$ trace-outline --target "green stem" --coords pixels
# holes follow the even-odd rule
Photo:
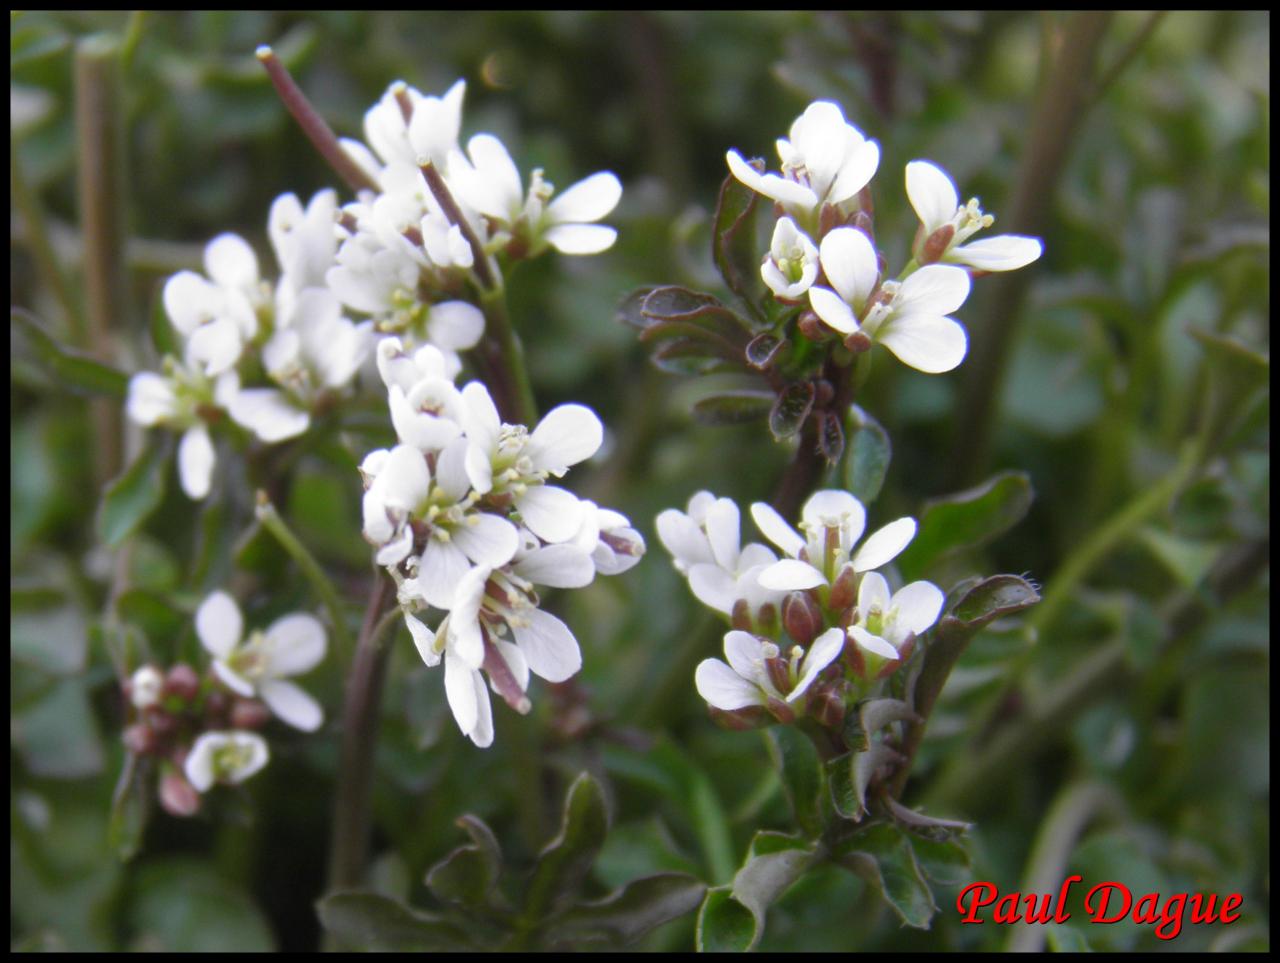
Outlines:
[[[533,426],[538,418],[537,405],[529,378],[522,344],[510,321],[504,291],[489,291],[481,296],[481,306],[486,318],[485,351],[490,363],[493,376],[500,381],[500,390],[507,398],[507,407],[503,415],[516,423]]]
[[[38,196],[31,189],[22,170],[16,139],[11,136],[11,191],[25,228],[24,239],[35,262],[36,269],[45,288],[52,293],[62,308],[73,342],[84,345],[87,340],[86,324],[72,291],[71,286],[51,243],[46,218]]]
[[[1045,817],[1030,854],[1021,893],[1054,893],[1063,883],[1071,855],[1080,835],[1098,815],[1119,815],[1123,813],[1123,800],[1115,790],[1105,784],[1089,781],[1072,784],[1061,792]],[[1040,952],[1043,948],[1046,931],[1044,925],[1027,922],[1009,931],[1005,947],[1006,952]]]
[[[384,611],[393,604],[396,596],[395,586],[379,568],[366,610],[354,658],[349,671],[342,717],[342,742],[330,848],[328,891],[356,888],[363,880],[371,832],[370,805],[381,697],[389,648],[381,645],[382,632],[391,622],[383,617]]]
[[[352,653],[352,641],[338,593],[315,559],[287,525],[263,491],[259,491],[257,495],[256,518],[297,564],[313,587],[329,614],[337,647],[345,657]]]

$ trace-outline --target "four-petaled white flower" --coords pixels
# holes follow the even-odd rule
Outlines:
[[[747,187],[779,203],[794,218],[810,230],[816,227],[818,214],[824,204],[837,206],[854,198],[873,178],[879,163],[879,146],[846,121],[840,107],[830,101],[819,101],[811,104],[791,126],[789,140],[779,138],[777,148],[781,163],[781,174],[760,174],[735,150],[727,151],[726,158],[731,173]]]
[[[764,281],[777,298],[785,300],[798,300],[811,286],[817,277],[819,262],[819,252],[809,237],[797,228],[794,221],[788,217],[782,217],[777,221],[772,238],[770,251],[763,260],[761,271]]]
[[[216,376],[234,367],[248,343],[257,335],[259,328],[258,310],[269,302],[269,292],[261,283],[256,255],[244,238],[226,232],[210,241],[204,251],[204,265],[207,278],[186,269],[168,278],[163,293],[163,304],[173,326],[184,338],[185,361],[210,376]]]
[[[256,733],[238,730],[205,732],[196,739],[184,761],[184,771],[188,781],[198,792],[204,793],[217,784],[239,784],[262,769],[270,759],[266,741]]]
[[[917,160],[907,164],[905,181],[908,197],[922,224],[912,251],[920,264],[938,261],[950,262],[989,272],[1015,270],[1033,262],[1041,256],[1043,247],[1038,238],[1015,235],[1001,235],[965,244],[974,233],[994,223],[994,216],[983,213],[976,198],[961,206],[955,184],[941,168],[927,161]]]
[[[808,290],[811,307],[828,326],[847,336],[860,333],[887,346],[902,362],[927,373],[942,373],[958,366],[967,352],[967,338],[964,328],[948,314],[961,306],[970,292],[969,272],[957,266],[932,264],[919,268],[901,281],[884,281],[877,286],[880,271],[876,253],[867,235],[857,228],[838,228],[826,234],[820,247],[820,260],[831,289],[816,284]]]
[[[204,600],[196,614],[196,631],[204,647],[214,657],[213,670],[227,687],[243,697],[259,696],[277,716],[293,727],[306,731],[318,730],[323,720],[322,708],[307,692],[284,679],[310,671],[324,658],[327,645],[325,629],[315,617],[305,613],[294,613],[275,620],[265,631],[255,630],[243,639],[243,619],[238,606],[228,593],[217,591]]]
[[[917,581],[904,586],[891,596],[887,581],[879,572],[868,572],[862,576],[856,609],[856,621],[848,627],[848,633],[861,648],[885,659],[896,660],[904,644],[933,626],[940,614],[946,598],[938,587],[927,581]]]
[[[886,525],[871,535],[854,551],[865,529],[865,508],[854,495],[838,490],[822,490],[811,496],[803,507],[800,527],[808,538],[799,534],[767,503],[754,503],[751,514],[762,533],[790,557],[766,567],[759,575],[759,582],[766,587],[782,591],[802,590],[831,585],[848,566],[857,574],[884,566],[899,554],[913,538],[917,527],[914,518],[903,517]]]
[[[807,651],[796,645],[785,656],[777,646],[745,631],[732,630],[724,636],[724,647],[727,663],[718,659],[706,659],[699,664],[695,673],[695,684],[700,695],[714,708],[730,711],[756,706],[767,706],[771,699],[793,705],[807,692],[822,671],[843,652],[845,641],[844,631],[833,627],[818,636]]]

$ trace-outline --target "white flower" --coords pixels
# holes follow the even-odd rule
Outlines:
[[[962,326],[946,314],[961,307],[971,288],[968,272],[959,267],[933,264],[917,269],[902,281],[886,281],[875,287],[880,272],[876,254],[866,234],[855,228],[836,228],[824,237],[819,251],[823,271],[834,290],[815,285],[808,290],[812,308],[828,326],[847,336],[859,333],[888,347],[902,362],[928,373],[942,373],[958,366],[967,352],[967,337]]]
[[[205,732],[196,739],[185,760],[184,769],[188,781],[199,793],[207,792],[215,783],[239,784],[265,767],[269,759],[267,744],[263,738],[254,732],[238,731]]]
[[[700,695],[713,707],[727,711],[766,705],[772,700],[793,704],[809,689],[820,673],[842,653],[845,640],[844,631],[833,627],[816,638],[807,652],[797,645],[784,657],[778,647],[747,632],[734,630],[724,636],[724,647],[727,663],[718,659],[706,659],[699,664],[695,673],[695,684]]]
[[[745,161],[737,151],[731,150],[725,156],[733,175],[747,187],[781,204],[786,211],[806,226],[816,226],[816,216],[824,204],[839,205],[855,197],[870,181],[878,167],[879,149],[877,142],[867,140],[859,130],[846,122],[840,107],[833,102],[819,101],[810,105],[790,128],[790,140],[778,139],[777,147],[781,162],[781,174],[760,174]]]
[[[571,543],[588,553],[597,572],[605,576],[619,574],[628,570],[640,561],[646,549],[642,535],[632,527],[628,519],[616,511],[599,507],[593,502],[584,499],[579,502],[583,512],[581,528]]]
[[[136,670],[130,678],[129,694],[132,705],[138,710],[142,710],[159,703],[165,677],[153,665],[145,665]]]
[[[600,172],[574,184],[553,201],[553,186],[544,180],[540,169],[533,170],[527,195],[523,190],[519,171],[502,142],[492,134],[479,134],[468,140],[466,156],[458,150],[449,157],[449,183],[460,200],[473,210],[488,219],[497,232],[507,235],[499,241],[505,244],[511,237],[520,236],[531,255],[537,255],[548,243],[564,254],[596,254],[612,246],[616,237],[616,229],[593,223],[611,213],[621,197],[622,188],[616,176],[609,172]]]
[[[576,404],[560,405],[548,413],[531,432],[525,426],[503,424],[487,388],[480,382],[471,382],[462,389],[461,421],[468,444],[465,461],[466,474],[477,494],[510,495],[524,525],[545,542],[564,542],[574,537],[581,525],[583,509],[577,497],[565,489],[546,484],[547,477],[562,477],[569,467],[593,456],[603,442],[603,427],[592,409]]]
[[[857,621],[849,626],[848,632],[861,648],[887,659],[897,659],[902,646],[910,639],[926,631],[936,622],[946,598],[938,587],[927,581],[916,581],[905,586],[890,596],[887,580],[877,572],[867,572],[862,578],[856,607]]]
[[[763,260],[761,274],[768,287],[778,299],[791,300],[800,298],[810,287],[818,275],[819,252],[807,235],[800,231],[790,217],[783,217],[776,222],[769,253]]]
[[[282,272],[280,287],[297,292],[313,287],[324,287],[326,271],[332,266],[337,248],[337,194],[331,188],[315,193],[305,209],[296,194],[286,193],[276,198],[271,207],[268,222],[268,233]]]
[[[185,360],[208,375],[215,376],[231,369],[239,359],[246,345],[258,332],[257,310],[266,304],[269,298],[260,281],[256,256],[248,243],[238,236],[227,233],[214,238],[204,249],[204,264],[208,279],[191,271],[181,271],[169,278],[163,291],[163,302],[170,321],[185,340]]]
[[[442,165],[450,151],[456,149],[466,85],[460,78],[442,97],[427,96],[402,81],[393,82],[378,102],[365,113],[364,134],[376,157],[360,142],[345,138],[340,142],[349,155],[376,181],[383,173],[385,165],[406,165],[416,170],[420,156]]]
[[[802,537],[767,503],[754,503],[751,514],[762,533],[790,557],[768,566],[759,575],[760,585],[783,592],[831,585],[847,565],[859,573],[882,567],[897,556],[913,538],[917,527],[914,518],[904,517],[886,525],[870,536],[854,551],[865,529],[865,509],[855,496],[843,491],[824,489],[811,496],[803,507],[800,527],[807,537]]]
[[[913,249],[916,259],[922,264],[937,261],[953,262],[984,271],[1007,271],[1023,267],[1039,258],[1043,249],[1041,241],[1036,238],[1014,235],[1001,235],[967,244],[968,237],[994,223],[994,216],[983,213],[975,197],[962,206],[954,183],[943,170],[930,162],[917,160],[906,165],[906,190],[910,201],[921,221],[921,228]]]
[[[236,602],[226,592],[216,591],[203,601],[196,614],[196,631],[204,647],[214,657],[213,668],[220,679],[237,694],[247,697],[260,696],[276,715],[291,726],[306,731],[318,730],[323,718],[321,707],[309,694],[284,678],[308,672],[323,659],[328,645],[323,625],[313,616],[303,613],[290,614],[274,621],[265,632],[255,630],[242,640],[243,620]]]

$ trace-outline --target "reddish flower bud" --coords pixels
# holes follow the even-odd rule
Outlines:
[[[731,625],[733,629],[745,631],[751,631],[752,627],[752,616],[749,604],[746,599],[737,599],[734,604],[731,615]]]
[[[849,225],[862,231],[870,238],[874,241],[873,224],[871,215],[868,211],[860,210],[853,215]]]
[[[922,246],[919,257],[919,262],[923,265],[938,261],[946,251],[955,233],[955,227],[951,224],[946,224],[936,230],[927,238]]]
[[[807,592],[793,591],[784,598],[782,605],[782,620],[787,632],[796,643],[808,647],[823,629],[823,619],[821,609]]]
[[[200,685],[200,678],[194,669],[186,663],[178,663],[170,668],[166,675],[164,687],[164,695],[176,697],[188,702],[195,698],[198,693]]]
[[[785,694],[790,692],[792,685],[787,659],[779,657],[764,659],[764,666],[771,682],[778,691]]]
[[[144,723],[137,723],[126,728],[122,734],[122,740],[128,751],[136,755],[149,755],[156,751],[159,741],[156,733],[150,726]]]
[[[200,809],[200,795],[181,773],[171,770],[162,777],[159,788],[159,800],[166,812],[176,817],[190,817]]]
[[[843,613],[856,604],[858,576],[851,564],[846,564],[838,574],[833,584],[828,600],[828,607],[831,612]]]
[[[855,354],[860,354],[870,350],[873,345],[872,341],[862,330],[853,332],[842,341],[846,349]]]
[[[814,406],[819,409],[827,407],[834,398],[835,390],[829,381],[825,379],[818,379],[814,381],[815,387],[815,391]]]
[[[231,704],[229,720],[231,727],[237,729],[260,729],[269,721],[271,714],[267,707],[262,703],[256,700],[238,698]]]
[[[719,709],[713,706],[708,706],[709,714],[714,722],[724,728],[737,731],[743,731],[760,728],[773,722],[770,716],[763,706],[751,706],[729,711]]]
[[[768,712],[778,721],[784,724],[790,724],[795,721],[796,716],[794,711],[790,705],[778,699],[769,699],[767,706]]]
[[[204,705],[206,728],[215,730],[223,728],[231,703],[231,696],[218,689],[213,689],[207,695]]]
[[[833,686],[824,686],[809,695],[808,713],[826,728],[839,729],[843,722],[846,710],[844,695],[847,684],[842,680]]]
[[[771,602],[766,602],[757,613],[757,623],[762,633],[769,636],[775,635],[779,626],[779,615],[777,607]]]
[[[156,736],[162,739],[170,735],[178,728],[179,722],[178,718],[157,705],[149,707],[143,712],[143,722],[152,729]]]
[[[830,338],[829,330],[822,324],[821,320],[815,312],[808,310],[801,314],[797,322],[797,328],[802,335],[814,342],[824,342]]]

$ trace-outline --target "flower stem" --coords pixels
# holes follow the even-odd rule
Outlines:
[[[384,611],[395,601],[395,585],[379,570],[365,612],[353,662],[350,667],[344,702],[341,752],[330,849],[328,887],[330,891],[352,888],[360,884],[364,874],[370,835],[370,801],[381,697],[389,648],[381,645],[380,640],[389,621],[382,618]]]
[[[261,45],[255,54],[263,65],[282,102],[316,149],[353,192],[365,189],[377,191],[379,187],[360,166],[348,155],[327,123],[306,97],[269,45]]]

